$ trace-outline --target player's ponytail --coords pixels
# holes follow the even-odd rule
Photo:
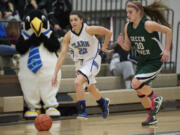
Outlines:
[[[131,1],[133,2],[129,2],[127,6],[128,7],[132,7],[136,9],[137,10],[141,10],[143,14],[144,13],[147,17],[148,15],[151,19],[152,20],[162,24],[166,26],[170,27],[170,26],[166,19],[164,14],[165,10],[166,10],[169,8],[160,1],[155,1],[151,4],[147,6],[142,6],[142,4],[140,2],[136,1]]]
[[[151,19],[152,20],[162,24],[166,26],[170,27],[170,26],[166,19],[164,14],[165,10],[166,10],[169,8],[160,1],[154,1],[153,3],[147,6],[145,6],[143,7],[145,15],[149,16]]]

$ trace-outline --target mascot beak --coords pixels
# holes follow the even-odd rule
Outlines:
[[[30,26],[33,31],[38,38],[40,36],[42,32],[43,24],[41,20],[38,18],[36,17],[30,22]]]

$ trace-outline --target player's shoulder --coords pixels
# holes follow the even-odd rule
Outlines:
[[[125,25],[126,29],[130,23],[128,21]]]
[[[92,26],[86,25],[85,26],[85,31],[88,32],[92,29]]]
[[[66,40],[70,40],[71,36],[71,31],[70,30],[65,34],[64,39]]]
[[[72,35],[71,34],[71,30],[69,30],[65,35],[65,37],[68,36]]]
[[[124,28],[126,32],[129,25],[129,23],[128,21],[125,25],[125,27]]]
[[[154,21],[148,20],[147,20],[144,25],[144,27],[147,31],[151,33],[152,29],[155,29],[153,28],[157,27],[158,23]]]
[[[92,26],[86,25],[85,29],[86,33],[90,34],[88,35],[93,35],[93,34],[95,30],[95,27],[97,26]]]
[[[157,24],[157,22],[151,20],[147,20],[145,23],[145,26],[152,26]]]

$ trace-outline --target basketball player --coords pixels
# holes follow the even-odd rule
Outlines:
[[[96,82],[95,77],[98,73],[100,69],[101,63],[101,56],[99,55],[100,49],[105,52],[109,53],[113,50],[107,50],[107,47],[112,34],[109,30],[103,27],[99,26],[89,26],[85,23],[83,21],[83,17],[81,13],[79,12],[73,11],[70,15],[70,23],[72,27],[72,30],[68,32],[67,33],[63,39],[62,48],[57,62],[52,81],[52,85],[56,87],[57,81],[57,75],[59,70],[60,70],[68,49],[68,47],[72,57],[72,58],[75,62],[76,72],[77,70],[77,76],[75,79],[74,84],[76,91],[77,100],[79,105],[79,111],[77,119],[78,118],[83,119],[87,119],[86,105],[85,96],[85,89],[86,87],[88,91],[92,95],[102,109],[102,117],[106,119],[109,114],[109,99],[107,98],[103,98],[98,90],[95,85]],[[98,35],[105,36],[104,44],[103,44],[101,49],[100,45],[95,35]]]
[[[160,96],[156,96],[152,89],[149,85],[149,82],[153,80],[157,75],[160,71],[162,67],[162,62],[168,61],[171,46],[172,32],[167,21],[165,19],[162,13],[161,14],[162,9],[167,9],[167,7],[160,2],[155,2],[148,6],[142,6],[140,2],[128,2],[126,9],[129,22],[125,26],[125,41],[123,41],[123,37],[121,33],[118,38],[118,42],[124,50],[130,50],[133,45],[138,53],[138,62],[136,71],[135,76],[132,81],[132,88],[137,91],[137,96],[139,97],[142,104],[148,113],[148,119],[142,122],[142,126],[155,124],[157,123],[156,115],[160,108],[161,104],[164,98]],[[162,50],[160,45],[158,32],[166,34],[165,43],[165,48]],[[151,19],[147,19],[146,15],[148,15]]]

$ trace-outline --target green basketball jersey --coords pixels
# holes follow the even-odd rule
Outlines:
[[[144,63],[154,61],[160,61],[161,57],[160,54],[162,51],[160,47],[161,45],[159,41],[159,37],[158,32],[148,33],[145,29],[144,23],[148,20],[146,17],[143,17],[140,22],[136,29],[133,28],[133,24],[131,21],[128,25],[127,30],[128,38],[130,39],[132,47],[133,46],[134,46],[137,52],[138,56],[138,63]]]

